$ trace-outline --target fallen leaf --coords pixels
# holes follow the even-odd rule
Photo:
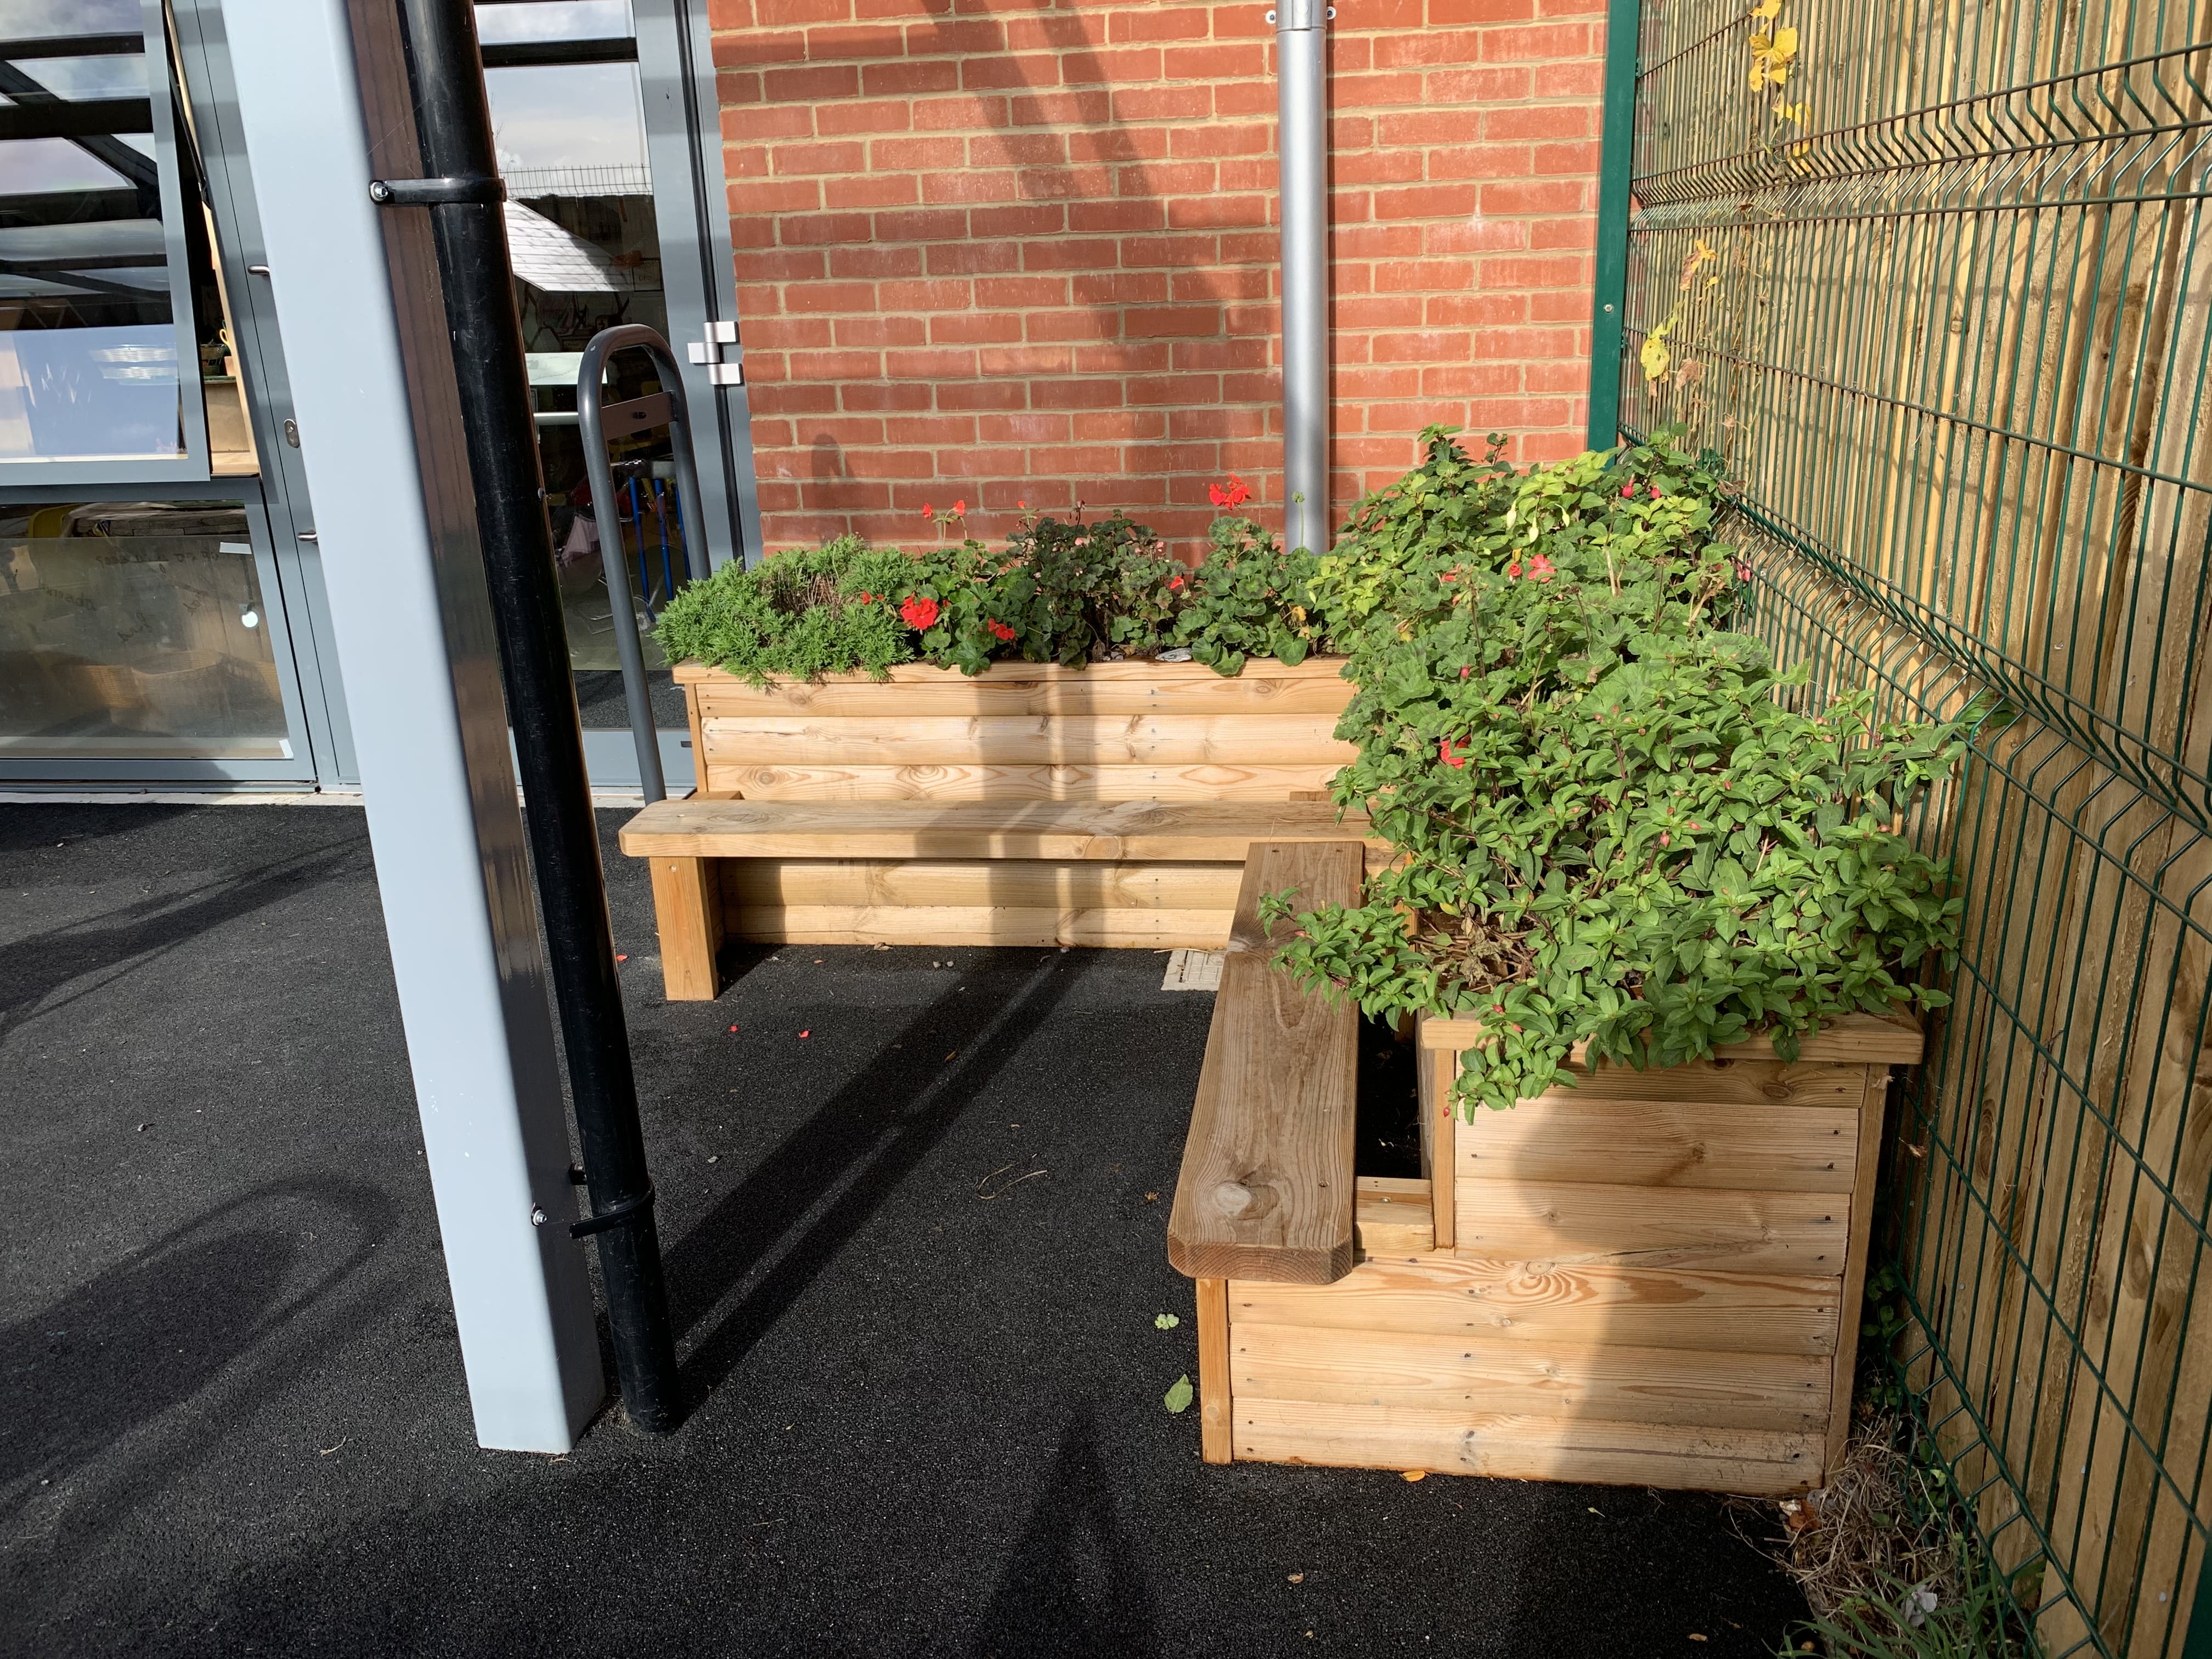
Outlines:
[[[1688,1634],[1687,1639],[1692,1642],[1703,1643],[1707,1641],[1708,1638],[1704,1633],[1692,1632]]]
[[[733,1034],[738,1032],[739,1027],[736,1024],[732,1024],[728,1027],[729,1032]]]
[[[1156,1191],[1145,1193],[1143,1196],[1146,1202],[1150,1203],[1157,1202],[1159,1195]]]
[[[1164,1398],[1164,1407],[1171,1413],[1180,1413],[1188,1409],[1194,1399],[1194,1390],[1188,1375],[1184,1375],[1168,1389]]]
[[[800,1039],[805,1039],[811,1036],[811,1030],[803,1030],[798,1034]]]
[[[957,1054],[957,1050],[949,1052],[945,1057],[945,1061],[949,1062],[954,1059]]]
[[[342,1448],[344,1444],[349,1443],[349,1437],[346,1437],[332,1447],[319,1449],[319,1455],[328,1456]]]
[[[1303,1583],[1305,1576],[1303,1572],[1287,1574],[1287,1582],[1293,1584]]]
[[[617,953],[614,958],[618,963],[625,962],[629,959],[628,954]]]
[[[1155,1328],[1163,1330],[1176,1328],[1180,1323],[1179,1316],[1171,1313],[1164,1312],[1156,1316],[1154,1322]]]
[[[719,1162],[719,1155],[710,1155],[706,1160],[710,1165]]]
[[[1600,1516],[1602,1519],[1602,1512],[1595,1507],[1589,1507],[1587,1512],[1591,1514]]]
[[[1408,1482],[1417,1482],[1425,1480],[1427,1471],[1419,1469],[1413,1469],[1402,1472],[1402,1478]]]

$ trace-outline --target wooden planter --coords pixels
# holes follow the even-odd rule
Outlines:
[[[1200,1281],[1208,1458],[1348,1465],[1783,1495],[1820,1486],[1840,1454],[1846,1430],[1884,1099],[1890,1067],[1918,1060],[1922,1037],[1912,1024],[1854,1015],[1809,1038],[1798,1063],[1783,1064],[1763,1041],[1729,1049],[1714,1061],[1642,1073],[1611,1067],[1579,1074],[1579,1085],[1466,1122],[1451,1113],[1446,1091],[1479,1029],[1465,1022],[1425,1022],[1419,1036],[1426,1182],[1359,1182],[1357,1266],[1328,1285]]]
[[[738,676],[686,661],[673,672],[686,690],[700,795],[711,799],[791,803],[896,802],[1003,808],[1010,833],[1044,803],[1128,804],[1132,811],[1098,815],[1107,838],[1143,818],[1142,803],[1322,803],[1331,776],[1357,752],[1332,732],[1354,689],[1340,678],[1341,659],[1315,659],[1295,667],[1259,659],[1227,678],[1197,663],[995,664],[978,678],[925,665],[900,665],[882,683],[858,672],[756,688]],[[1224,942],[1237,896],[1247,838],[1219,837],[1199,856],[967,857],[726,857],[710,860],[700,873],[720,923],[713,936],[754,942],[988,944],[1216,947]],[[824,821],[822,852],[852,843],[849,813]],[[1295,825],[1259,823],[1254,836],[1291,833]],[[1313,805],[1304,814],[1333,827],[1334,815]]]

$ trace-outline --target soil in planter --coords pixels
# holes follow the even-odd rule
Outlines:
[[[1362,1016],[1358,1036],[1358,1097],[1355,1172],[1358,1176],[1418,1179],[1421,1175],[1420,1146],[1415,1043],[1399,1040],[1390,1024]]]

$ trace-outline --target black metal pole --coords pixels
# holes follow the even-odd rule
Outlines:
[[[573,1231],[597,1235],[622,1400],[631,1423],[651,1432],[672,1429],[682,1413],[649,1178],[556,579],[481,60],[470,0],[400,0],[425,181],[383,181],[371,193],[399,209],[420,202],[431,213],[484,556],[502,653],[503,676],[592,1216]]]

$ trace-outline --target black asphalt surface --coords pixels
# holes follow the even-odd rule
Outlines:
[[[604,1419],[563,1459],[485,1452],[474,1445],[362,815],[349,807],[0,805],[0,1651],[10,1655],[1355,1655],[1768,1656],[1801,1606],[1717,1498],[1632,1491],[1199,1462],[1197,1413],[1168,1414],[1161,1396],[1196,1364],[1191,1287],[1165,1263],[1163,1232],[1212,999],[1161,991],[1155,953],[796,948],[751,954],[719,1004],[663,1004],[642,875],[608,848],[612,896],[693,1415],[657,1443]]]

